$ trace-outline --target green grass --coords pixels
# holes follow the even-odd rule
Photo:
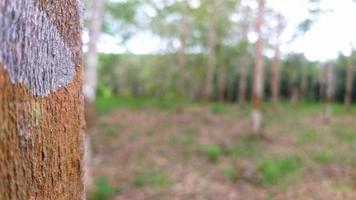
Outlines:
[[[160,188],[165,187],[170,185],[172,181],[171,180],[170,178],[164,171],[155,169],[153,171],[152,169],[139,173],[137,176],[134,181],[134,185],[138,187],[158,187]]]
[[[302,130],[302,131],[298,136],[298,142],[301,144],[309,143],[313,143],[313,144],[321,141],[323,138],[316,130],[311,128],[309,128]]]
[[[203,147],[203,153],[208,157],[210,161],[215,162],[217,162],[220,158],[222,154],[222,151],[219,145],[213,144],[209,145],[207,145]]]
[[[225,154],[232,157],[239,156],[252,157],[260,154],[262,150],[262,148],[261,139],[256,136],[257,135],[246,133],[248,134],[243,134],[236,139],[236,140],[232,145],[224,147],[224,150],[223,148]]]
[[[334,126],[333,131],[337,139],[341,142],[352,143],[356,141],[356,132],[355,130],[345,129],[344,127],[337,125],[339,126]]]
[[[104,114],[112,111],[118,108],[142,109],[153,108],[173,110],[178,110],[185,106],[195,103],[188,100],[182,98],[176,97],[177,98],[168,96],[159,98],[149,97],[140,97],[118,96],[108,96],[106,97],[97,97],[95,104],[96,111]]]
[[[291,182],[296,179],[299,175],[301,170],[302,165],[301,160],[298,156],[289,156],[287,157],[276,157],[269,159],[263,160],[260,164],[258,169],[260,178],[262,183],[263,184],[267,186],[280,186],[285,185]]]
[[[315,161],[322,164],[327,164],[332,162],[336,160],[337,159],[337,155],[333,152],[329,150],[324,150],[326,151],[321,151],[314,154],[313,155],[312,157],[314,161]]]
[[[101,178],[97,180],[96,181],[96,190],[95,192],[90,199],[93,200],[107,200],[109,199],[119,192],[120,191],[116,189],[111,186],[108,182],[106,178]]]

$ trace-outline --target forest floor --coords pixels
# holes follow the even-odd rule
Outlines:
[[[103,100],[97,104],[98,115],[92,132],[93,164],[92,172],[96,183],[96,189],[90,198],[94,200],[133,200],[188,199],[259,200],[314,199],[319,200],[356,199],[356,106],[346,112],[341,105],[333,105],[334,115],[330,122],[326,123],[323,118],[323,105],[310,103],[288,104],[283,103],[275,108],[268,104],[264,105],[264,124],[263,135],[257,136],[250,132],[250,105],[240,106],[233,104],[163,104],[149,103],[145,101],[125,103],[110,102],[114,100]]]

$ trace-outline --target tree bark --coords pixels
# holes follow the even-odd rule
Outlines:
[[[83,135],[84,129],[82,84],[81,19],[81,6],[79,1],[67,0],[55,3],[47,0],[1,0],[0,5],[0,134],[0,200],[28,200],[32,199],[65,200],[72,199],[77,200],[85,198],[82,181],[83,169]]]
[[[262,125],[261,100],[263,96],[264,80],[264,66],[263,47],[264,49],[262,30],[264,23],[264,14],[265,0],[258,0],[258,16],[256,25],[256,29],[258,34],[258,39],[256,44],[255,55],[255,63],[254,76],[253,99],[252,124],[253,132],[257,133],[261,132]]]
[[[222,103],[225,99],[226,91],[227,91],[226,86],[227,86],[227,82],[226,78],[227,78],[226,70],[226,66],[222,65],[220,66],[219,79],[219,99]]]
[[[348,59],[348,64],[346,77],[345,90],[345,108],[348,109],[351,104],[352,100],[353,83],[354,75],[354,68],[353,64],[352,59],[353,54],[352,53]]]
[[[208,64],[207,75],[206,79],[205,90],[205,97],[206,101],[210,101],[212,99],[213,85],[213,79],[215,68],[215,61],[216,63],[215,54],[216,34],[216,17],[213,12],[213,5],[210,9],[210,25],[208,36]]]

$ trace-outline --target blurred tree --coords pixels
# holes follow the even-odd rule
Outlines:
[[[97,85],[98,54],[97,45],[101,33],[102,27],[102,20],[105,4],[105,0],[91,0],[89,26],[89,36],[88,51],[86,55],[85,79],[84,84],[85,110],[86,122],[89,132],[87,130],[85,141],[84,162],[85,166],[85,170],[84,181],[86,188],[89,192],[93,189],[94,185],[94,181],[92,180],[91,169],[91,148],[90,141],[88,133],[92,130],[89,130],[93,123],[93,109],[94,111],[93,105],[95,101]]]
[[[331,118],[332,112],[331,102],[333,101],[334,93],[335,93],[334,80],[334,68],[332,63],[330,62],[325,65],[326,71],[326,95],[325,104],[326,102],[325,111],[325,120],[327,123],[329,122]]]
[[[276,35],[275,40],[276,38],[275,49],[275,54],[273,60],[272,69],[271,88],[272,97],[272,101],[275,105],[277,103],[279,99],[280,89],[280,67],[281,69],[280,55],[281,35],[285,27],[285,23],[282,15],[278,13],[276,16],[277,22],[276,31]]]
[[[264,18],[265,0],[258,0],[258,15],[256,23],[256,28],[258,36],[258,39],[256,43],[255,52],[255,63],[254,74],[253,81],[254,79],[253,96],[253,100],[252,123],[253,132],[258,133],[261,131],[262,125],[262,124],[261,101],[263,97],[264,68],[264,58],[263,56],[264,42],[262,30],[264,25]]]
[[[352,101],[353,86],[354,78],[354,68],[353,57],[354,51],[352,50],[351,54],[348,59],[347,68],[346,76],[345,89],[345,96],[344,101],[346,109],[348,109]]]

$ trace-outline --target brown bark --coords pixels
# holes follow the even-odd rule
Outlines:
[[[265,0],[258,0],[258,16],[256,26],[257,31],[258,35],[258,39],[256,44],[255,55],[255,63],[254,76],[253,99],[253,111],[252,115],[253,131],[257,133],[261,131],[262,122],[261,105],[261,100],[263,96],[264,69],[264,63],[263,50],[264,46],[263,41],[262,30],[264,23],[264,12]]]
[[[346,77],[345,90],[345,104],[346,110],[349,107],[352,101],[353,82],[354,76],[354,68],[352,60],[352,55],[353,57],[352,53],[348,59],[348,64]]]
[[[0,181],[0,200],[26,200],[31,199],[66,200],[71,199],[78,200],[84,198],[82,179],[83,133],[84,122],[83,115],[82,77],[81,28],[79,6],[76,0],[66,0],[55,3],[47,0],[27,1],[11,0],[19,5],[26,5],[30,4],[43,12],[56,27],[63,41],[72,53],[72,61],[75,67],[72,81],[47,95],[34,94],[26,84],[11,82],[9,74],[9,66],[0,59]],[[38,87],[43,87],[41,75],[30,78],[30,85],[34,84]],[[10,0],[3,0],[0,7],[9,5]],[[26,24],[26,26],[37,27],[43,25],[39,24]],[[23,37],[38,37],[38,35],[26,35]],[[23,68],[19,68],[17,73],[22,73]],[[11,27],[0,27],[3,31]],[[43,71],[42,73],[53,73],[50,71]],[[24,57],[27,52],[22,52]],[[38,55],[40,57],[49,55]],[[5,20],[0,17],[0,21]],[[48,53],[52,53],[50,48]],[[16,57],[21,61],[21,57]]]
[[[212,99],[213,85],[213,80],[215,65],[215,54],[216,34],[216,17],[213,12],[214,8],[212,3],[212,7],[210,9],[210,22],[209,20],[210,26],[208,36],[208,56],[207,61],[208,59],[208,65],[206,81],[205,88],[205,97],[206,101],[210,101]]]

